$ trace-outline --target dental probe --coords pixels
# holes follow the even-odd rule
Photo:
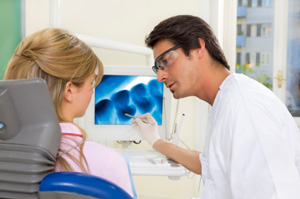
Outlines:
[[[130,117],[134,119],[138,118],[136,117],[126,113],[124,113],[126,117],[127,116]],[[143,119],[142,118],[142,122],[147,123],[147,121]]]

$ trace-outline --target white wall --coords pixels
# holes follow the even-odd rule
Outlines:
[[[111,40],[144,46],[144,38],[160,21],[171,16],[181,14],[190,14],[202,17],[209,22],[211,18],[210,11],[210,0],[130,0],[61,0],[61,27],[68,30],[72,33],[89,35]],[[143,176],[134,176],[134,180],[139,198],[151,198],[178,199],[187,198],[195,196],[198,179],[192,175],[188,177],[183,177],[179,180],[171,180],[167,177]],[[49,9],[49,0],[25,0],[25,36],[39,30],[50,26]],[[186,116],[182,128],[182,139],[188,144],[191,149],[201,149],[201,146],[196,146],[196,127],[198,132],[199,126],[196,125],[196,99],[191,97],[180,100],[179,113],[184,112]],[[104,49],[93,49],[105,65],[118,65],[122,64],[129,65],[145,65],[146,61],[145,56],[141,55]],[[199,115],[206,117],[208,110],[206,105],[200,105],[204,108],[204,112]],[[147,144],[142,144],[136,148],[150,149]],[[201,126],[201,133],[205,132]],[[220,2],[217,0],[213,0],[213,2]],[[174,107],[176,102],[172,102]],[[205,137],[201,134],[200,138]]]

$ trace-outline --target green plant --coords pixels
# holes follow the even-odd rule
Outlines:
[[[266,74],[265,70],[260,71],[260,73],[255,73],[255,71],[253,69],[251,64],[244,64],[242,65],[236,64],[236,72],[245,74],[246,75],[252,78],[257,80],[259,82],[266,86],[267,88],[272,89],[272,84],[269,83],[270,77]],[[259,64],[258,66],[255,67],[259,67]]]

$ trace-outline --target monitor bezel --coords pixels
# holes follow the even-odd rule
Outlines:
[[[107,141],[105,140],[114,141],[136,141],[145,140],[141,132],[138,127],[131,125],[95,125],[94,123],[95,113],[94,109],[95,103],[95,94],[93,94],[91,101],[88,107],[84,117],[84,127],[87,133],[87,139],[94,141]],[[104,75],[131,75],[152,76],[156,77],[156,74],[152,70],[151,66],[104,66]],[[162,124],[158,126],[159,133],[162,139],[166,139],[169,131],[170,112],[172,95],[170,91],[169,91],[164,84],[163,93],[163,105]]]

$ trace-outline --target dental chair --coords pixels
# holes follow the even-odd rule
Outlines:
[[[49,199],[93,199],[97,198],[108,199],[133,199],[130,195],[121,188],[114,184],[104,179],[83,173],[69,172],[53,172],[55,163],[55,158],[60,144],[61,136],[61,131],[54,107],[46,84],[44,80],[37,78],[35,79],[13,80],[0,80],[0,198],[8,198]]]

